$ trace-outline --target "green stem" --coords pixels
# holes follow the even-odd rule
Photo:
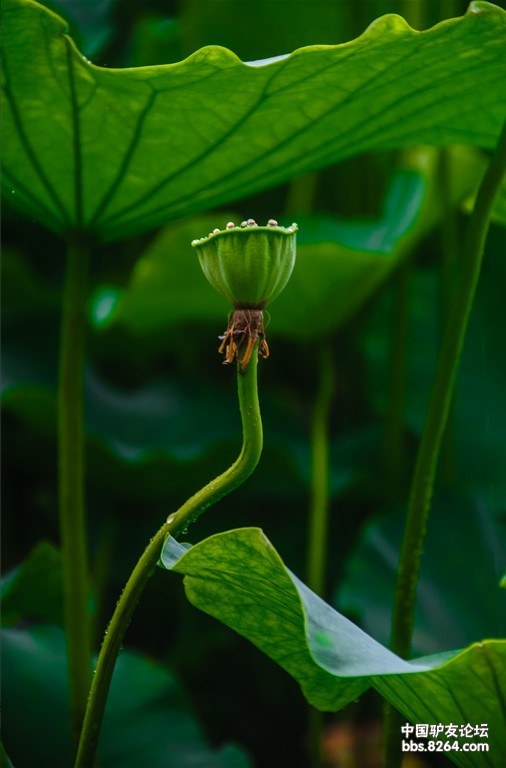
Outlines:
[[[458,264],[459,254],[458,221],[455,208],[452,204],[451,186],[452,174],[451,155],[447,147],[443,147],[440,151],[439,158],[438,179],[441,192],[442,214],[441,241],[442,258],[441,269],[441,326],[444,330],[451,312],[453,290],[455,285],[455,277]],[[453,426],[453,408],[451,408],[449,414],[441,449],[441,479],[445,486],[451,487],[455,479],[455,468],[456,462]]]
[[[308,711],[308,730],[309,764],[310,768],[322,768],[324,758],[323,741],[324,713],[309,704]]]
[[[330,342],[321,345],[318,351],[318,386],[312,418],[311,429],[311,451],[312,457],[311,480],[311,495],[309,517],[308,568],[308,586],[319,595],[323,595],[325,590],[325,577],[327,557],[327,546],[329,511],[329,415],[334,386],[334,368]],[[309,706],[308,717],[309,747],[311,767],[318,768],[322,763],[322,742],[323,714],[314,708]]]
[[[141,595],[158,561],[163,544],[169,534],[175,536],[187,528],[206,509],[243,483],[251,475],[259,460],[262,449],[262,428],[257,389],[257,368],[258,352],[256,348],[245,373],[238,372],[238,393],[243,431],[243,443],[239,457],[229,468],[190,498],[178,511],[171,515],[151,540],[134,569],[119,600],[105,635],[94,676],[87,707],[75,768],[92,768],[102,720],[115,663],[125,633]]]
[[[394,282],[394,304],[392,321],[391,345],[389,365],[388,410],[386,424],[384,450],[385,456],[385,494],[387,502],[393,503],[398,500],[401,490],[404,466],[404,452],[403,448],[404,426],[404,417],[406,392],[407,356],[407,347],[409,312],[409,291],[412,268],[411,259],[400,266]]]
[[[480,185],[466,235],[460,272],[456,279],[453,303],[445,330],[412,482],[407,518],[397,575],[392,632],[392,650],[406,659],[410,655],[416,593],[420,567],[420,562],[441,444],[450,408],[467,327],[479,277],[494,199],[506,170],[506,126],[505,122],[497,146]],[[399,734],[391,730],[390,740],[396,739],[399,745]],[[399,765],[400,754],[395,762],[389,761],[389,768]]]
[[[84,501],[83,378],[85,322],[85,300],[89,255],[88,248],[84,243],[70,242],[68,248],[63,304],[60,346],[58,402],[58,463],[60,531],[62,555],[64,611],[69,673],[73,744],[77,747],[85,710],[91,675],[91,652],[89,628],[87,573],[87,555]]]
[[[311,436],[312,469],[311,474],[311,496],[309,520],[308,568],[308,586],[319,595],[324,594],[329,510],[329,415],[334,386],[334,373],[332,351],[329,343],[323,343],[319,349],[318,388],[312,417]]]

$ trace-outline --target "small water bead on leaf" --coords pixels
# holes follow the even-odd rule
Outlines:
[[[227,299],[234,308],[225,334],[220,338],[222,342],[219,349],[225,358],[224,363],[231,363],[237,359],[242,370],[246,368],[256,343],[258,343],[260,356],[267,357],[269,353],[263,322],[263,309],[278,296],[290,278],[295,262],[297,224],[287,227],[279,226],[276,220],[270,218],[265,226],[260,226],[251,217],[238,227],[232,222],[228,222],[224,230],[215,229],[208,237],[193,240],[192,244],[197,250],[200,263],[205,275],[213,287]]]

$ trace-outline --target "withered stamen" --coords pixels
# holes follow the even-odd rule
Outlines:
[[[231,364],[237,359],[241,373],[245,373],[256,343],[258,343],[258,351],[260,356],[266,359],[269,355],[269,349],[265,337],[262,309],[245,309],[241,308],[233,311],[229,317],[228,326],[224,335],[219,337],[222,341],[218,351],[224,355],[224,364]]]

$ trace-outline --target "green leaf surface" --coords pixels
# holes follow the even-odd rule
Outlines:
[[[167,669],[137,654],[125,651],[118,659],[109,696],[99,747],[99,759],[104,768],[208,768],[248,768],[250,761],[241,750],[231,745],[214,750],[207,746],[175,678]],[[42,626],[26,630],[2,630],[3,702],[2,729],[6,748],[17,768],[68,768],[72,763],[70,748],[70,725],[68,713],[67,673],[64,634],[58,627]],[[28,739],[26,726],[29,722],[30,728]]]
[[[62,612],[63,600],[61,584],[61,557],[58,549],[48,542],[40,542],[22,563],[3,577],[0,582],[0,594],[2,601],[2,623],[4,627],[17,623],[20,619],[38,620],[58,624],[62,624]]]
[[[461,652],[442,667],[422,674],[375,677],[371,678],[372,685],[412,723],[474,725],[488,724],[488,738],[474,737],[470,739],[461,737],[457,739],[461,750],[464,744],[485,743],[489,748],[487,752],[468,751],[449,751],[444,753],[460,768],[501,768],[504,764],[504,747],[506,736],[506,711],[505,706],[506,684],[506,640],[487,640],[473,645]],[[440,740],[454,744],[456,738],[441,735]]]
[[[441,215],[437,182],[438,152],[429,148],[409,152],[403,160],[404,167],[395,174],[385,197],[382,214],[375,220],[354,220],[321,215],[297,217],[299,225],[297,256],[294,271],[286,288],[273,305],[268,333],[303,340],[316,338],[337,328],[364,304],[385,280],[414,243],[436,224]],[[129,283],[123,291],[106,286],[97,292],[92,303],[92,319],[97,328],[119,321],[135,334],[147,334],[188,321],[213,322],[220,328],[229,309],[227,302],[207,286],[191,245],[191,240],[230,220],[237,221],[243,217],[229,212],[203,215],[170,225],[148,247],[135,266]],[[451,165],[451,203],[456,206],[475,184],[482,170],[483,159],[475,149],[454,146],[449,153]]]
[[[424,549],[420,582],[418,586],[413,643],[414,654],[436,653],[448,647],[463,647],[482,637],[506,637],[506,595],[499,588],[499,581],[506,558],[506,544],[504,532],[483,496],[471,497],[446,493],[436,497],[431,512]],[[358,618],[364,629],[383,643],[389,643],[397,564],[405,518],[405,508],[398,509],[373,520],[365,526],[346,567],[346,573],[336,598],[336,607]],[[473,563],[472,568],[462,566]]]
[[[279,664],[299,682],[308,701],[322,710],[336,710],[355,699],[372,684],[412,722],[438,723],[488,723],[493,736],[488,765],[502,766],[501,740],[505,735],[503,710],[505,677],[501,674],[506,658],[506,641],[485,641],[460,652],[448,652],[408,661],[399,658],[323,601],[290,572],[260,529],[246,528],[215,535],[190,548],[169,537],[162,552],[161,566],[183,574],[186,594],[193,605],[218,619],[248,639]],[[476,756],[453,753],[451,758],[460,766],[482,766]],[[469,677],[475,680],[469,687]]]
[[[504,56],[506,13],[486,2],[473,2],[467,14],[418,34],[400,17],[391,14],[375,21],[361,37],[345,45],[308,47],[266,63],[244,64],[229,50],[209,45],[178,64],[122,70],[95,67],[78,52],[60,18],[32,0],[6,0],[4,7],[4,176],[7,190],[23,211],[60,233],[84,228],[106,241],[154,227],[172,219],[232,200],[358,153],[423,143],[436,144],[464,143],[485,147],[494,147],[502,123],[506,84]]]

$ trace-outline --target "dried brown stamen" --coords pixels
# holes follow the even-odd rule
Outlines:
[[[269,355],[269,350],[265,336],[263,313],[262,309],[247,309],[241,308],[233,311],[229,316],[228,326],[224,335],[219,337],[222,341],[218,351],[224,355],[224,364],[231,364],[237,359],[241,373],[246,370],[256,343],[258,343],[258,351],[260,356],[266,359]]]

